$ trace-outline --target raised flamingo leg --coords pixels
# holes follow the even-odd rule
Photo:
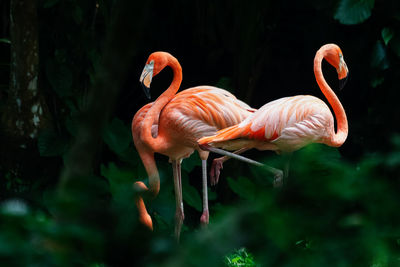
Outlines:
[[[214,186],[219,182],[220,170],[223,169],[223,163],[231,158],[227,156],[225,156],[218,158],[214,159],[211,167],[210,174],[210,182],[211,186]],[[248,148],[242,148],[233,152],[235,154],[240,154],[250,149]]]
[[[207,226],[209,222],[209,218],[208,201],[208,196],[207,177],[207,160],[205,159],[206,160],[202,160],[202,181],[203,201],[203,212],[200,219],[202,226]]]
[[[201,149],[210,151],[219,154],[233,158],[259,167],[263,167],[266,170],[272,173],[274,176],[273,186],[276,187],[281,187],[283,184],[283,171],[266,165],[261,163],[239,155],[218,148],[212,147],[208,145],[201,145],[200,147]]]
[[[173,171],[174,180],[175,198],[176,202],[175,227],[175,236],[178,242],[179,242],[181,229],[183,223],[184,217],[183,203],[182,196],[181,172],[181,166],[180,161],[174,160],[172,161]]]

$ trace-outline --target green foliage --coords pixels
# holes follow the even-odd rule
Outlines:
[[[132,193],[133,177],[134,179],[133,172],[127,169],[125,170],[117,167],[115,163],[111,162],[107,167],[103,165],[101,167],[101,175],[107,178],[110,186],[110,192],[114,200],[117,200],[120,195]]]
[[[45,129],[39,134],[38,139],[38,149],[41,156],[59,156],[63,155],[66,151],[68,147],[68,140],[66,137],[60,136],[53,130],[49,129]]]
[[[377,41],[372,54],[371,65],[372,67],[377,68],[383,70],[387,69],[389,66],[389,64],[386,53],[386,50],[384,46],[381,41]]]
[[[340,0],[339,5],[334,17],[335,19],[339,20],[340,23],[348,25],[357,24],[361,23],[368,19],[371,15],[371,12],[374,6],[375,0]]]
[[[6,38],[0,38],[0,43],[4,43],[11,44],[10,40]]]
[[[175,3],[173,16],[165,12],[167,4],[146,1],[136,8],[127,9],[129,20],[116,12],[123,1],[100,1],[94,2],[43,0],[39,9],[41,88],[49,108],[50,126],[39,132],[36,146],[21,148],[34,154],[28,162],[36,172],[18,172],[6,168],[6,156],[0,167],[0,262],[6,266],[222,266],[398,266],[400,257],[399,204],[400,137],[396,122],[396,109],[389,109],[396,101],[400,45],[400,39],[397,10],[389,4],[377,1],[340,0],[335,11],[329,2],[310,1],[299,11],[303,3],[287,7],[280,1],[259,1],[243,6],[240,1],[229,6],[199,2]],[[175,200],[171,166],[165,156],[155,155],[161,181],[160,194],[154,199],[145,199],[147,209],[153,220],[155,231],[151,232],[139,225],[132,183],[140,180],[148,184],[147,174],[132,141],[130,122],[132,115],[144,104],[137,81],[137,62],[143,62],[149,51],[157,49],[168,50],[178,56],[185,68],[184,83],[208,82],[245,96],[250,83],[254,89],[253,103],[258,103],[286,95],[284,85],[292,79],[306,89],[295,74],[306,68],[299,67],[302,50],[307,49],[308,58],[325,39],[336,42],[342,47],[351,72],[350,89],[338,94],[348,112],[350,135],[343,148],[338,149],[314,144],[294,153],[288,178],[281,189],[272,188],[272,175],[261,168],[251,167],[232,161],[226,162],[218,187],[209,189],[210,226],[204,230],[198,225],[202,208],[201,185],[201,160],[196,152],[182,162],[182,178],[185,218],[180,245],[174,239]],[[81,122],[105,119],[87,113],[89,105],[97,105],[102,109],[112,106],[114,112],[99,130],[95,148],[90,167],[80,163],[80,158],[65,170],[67,154],[86,138],[82,129],[92,127]],[[99,80],[114,85],[118,72],[122,59],[115,54],[122,49],[128,58],[128,49],[123,45],[133,37],[139,57],[135,58],[126,69],[128,73],[117,85],[125,90],[114,107],[110,100],[88,98],[89,89],[99,91]],[[259,152],[265,157],[256,159],[281,170],[285,163],[282,157],[268,152]],[[113,29],[112,34],[121,30],[125,38],[121,42],[107,35],[115,22],[113,16],[134,27]],[[210,72],[197,74],[189,71],[190,60]],[[64,186],[61,178],[68,170],[75,179]],[[292,25],[285,12],[294,12],[298,24]],[[188,49],[200,53],[194,58],[186,57]],[[283,60],[284,54],[296,51],[289,60]],[[105,49],[107,43],[116,43],[111,51]],[[180,12],[191,19],[182,23]],[[310,26],[314,27],[311,35],[303,31]],[[294,78],[284,79],[282,73],[290,73]],[[89,170],[87,175],[78,175],[80,169]],[[264,76],[266,82],[257,81],[257,76]],[[89,149],[82,143],[79,152]],[[7,94],[0,90],[1,102]],[[355,30],[366,34],[353,36]],[[112,61],[105,61],[107,54],[111,55]],[[9,39],[0,39],[1,43],[9,43]],[[357,105],[366,101],[367,108]],[[176,39],[181,34],[185,39]]]
[[[104,141],[112,151],[119,155],[123,153],[129,146],[132,142],[132,137],[129,128],[120,120],[116,118],[114,118],[105,128],[103,134],[103,139]]]
[[[254,261],[252,254],[248,253],[245,248],[242,248],[225,257],[225,265],[229,267],[237,267],[241,266],[246,267],[250,267],[257,266]]]
[[[229,177],[227,179],[229,185],[232,190],[241,197],[245,199],[253,200],[255,198],[256,190],[256,185],[247,178],[242,176],[238,176],[240,177],[236,180],[235,180]]]
[[[394,35],[394,30],[388,27],[384,27],[386,28],[383,28],[381,33],[383,41],[384,41],[385,45],[389,45],[388,44],[393,37]]]
[[[46,0],[45,2],[44,0],[43,7],[46,8],[50,8],[57,4],[59,1],[60,0]]]
[[[56,62],[50,58],[46,65],[46,73],[49,81],[54,91],[61,97],[72,96],[73,92],[71,87],[73,82],[73,75],[69,68],[62,63],[62,59],[61,62]]]

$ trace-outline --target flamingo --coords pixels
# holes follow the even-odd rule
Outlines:
[[[312,143],[322,143],[334,147],[340,147],[345,141],[348,134],[348,124],[345,111],[338,98],[327,83],[322,73],[322,60],[326,59],[337,71],[341,90],[347,81],[348,70],[341,49],[335,44],[325,44],[317,52],[314,59],[314,72],[318,85],[331,106],[337,119],[337,130],[335,134],[334,118],[328,106],[321,99],[308,95],[300,95],[282,98],[266,104],[239,124],[218,131],[215,135],[202,138],[198,140],[199,146],[206,150],[226,155],[214,161],[213,166],[216,178],[211,184],[218,182],[219,173],[223,162],[232,157],[242,160],[246,158],[223,150],[236,150],[240,148],[240,152],[253,148],[260,150],[272,150],[279,154],[290,153]],[[274,186],[281,186],[283,182],[283,175],[287,176],[287,167],[285,173],[280,170],[267,166],[268,170],[274,174]],[[253,164],[261,166],[263,164],[252,161]]]
[[[154,52],[149,57],[140,78],[142,84],[146,94],[150,98],[150,85],[152,78],[168,65],[173,71],[173,80],[168,89],[157,98],[157,100],[142,107],[135,115],[132,122],[132,132],[134,143],[143,163],[149,178],[149,188],[141,181],[135,182],[134,187],[136,192],[135,201],[139,215],[139,221],[152,230],[153,226],[151,218],[146,209],[143,198],[148,199],[154,198],[158,194],[160,187],[159,175],[154,158],[154,153],[159,153],[168,156],[173,168],[174,184],[176,202],[175,227],[175,235],[178,241],[184,216],[182,197],[181,170],[181,161],[197,150],[202,161],[203,212],[200,220],[203,225],[208,224],[209,218],[207,192],[207,185],[206,162],[209,152],[201,150],[196,141],[202,137],[214,134],[220,129],[237,124],[255,111],[226,90],[210,86],[200,86],[187,89],[177,94],[182,80],[182,69],[177,59],[167,52]]]

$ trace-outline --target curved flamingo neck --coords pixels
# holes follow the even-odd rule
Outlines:
[[[143,121],[141,132],[141,138],[143,142],[147,145],[154,151],[158,151],[162,149],[166,144],[166,140],[164,140],[162,133],[158,133],[157,137],[154,138],[151,133],[151,129],[154,122],[158,122],[158,119],[161,111],[164,107],[174,96],[178,90],[182,81],[182,69],[177,59],[168,54],[167,57],[167,66],[171,67],[173,71],[173,79],[168,89],[158,97],[151,107],[148,111]]]
[[[334,129],[332,135],[329,141],[328,145],[338,147],[342,145],[346,139],[348,134],[348,126],[347,117],[344,109],[341,103],[336,95],[327,83],[323,75],[322,70],[322,62],[323,58],[327,55],[329,48],[321,48],[316,54],[314,61],[314,73],[318,84],[322,92],[327,99],[333,110],[337,121],[337,131],[335,134]]]

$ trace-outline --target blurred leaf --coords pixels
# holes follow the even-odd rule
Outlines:
[[[378,69],[385,70],[389,68],[389,62],[387,58],[386,50],[384,46],[381,41],[377,41],[375,45],[372,53],[371,62],[371,66]]]
[[[96,76],[99,72],[99,68],[101,64],[101,56],[99,52],[95,49],[91,49],[88,53],[89,58],[91,62],[92,68],[91,70],[89,67],[88,72],[87,70],[90,80],[91,84],[94,84],[96,80]]]
[[[121,190],[128,190],[133,192],[132,186],[133,184],[134,179],[133,174],[131,171],[119,168],[114,162],[112,162],[107,165],[109,166],[101,165],[100,169],[101,175],[107,178],[110,184],[110,186],[111,192],[114,198],[118,197],[118,196],[121,192]]]
[[[200,195],[196,189],[188,183],[188,179],[182,179],[182,191],[183,199],[186,203],[194,208],[199,211],[202,211],[202,200],[200,196]]]
[[[190,157],[183,160],[182,163],[182,169],[188,172],[190,172],[197,166],[201,166],[201,160],[197,152],[195,151]]]
[[[17,199],[9,199],[1,203],[0,209],[0,213],[4,215],[13,216],[22,216],[27,215],[29,211],[29,207],[28,206],[23,200]]]
[[[385,44],[385,45],[389,45],[388,44],[393,37],[394,33],[393,29],[386,27],[384,28],[383,28],[381,33],[383,40]]]
[[[340,226],[345,227],[354,227],[363,226],[361,225],[365,224],[365,219],[363,215],[358,213],[354,213],[356,214],[352,214],[348,215],[341,219],[341,220],[339,223]]]
[[[11,44],[11,41],[7,38],[0,38],[0,43],[4,43]]]
[[[229,177],[227,178],[228,182],[229,185],[232,190],[242,198],[252,200],[255,196],[256,188],[255,184],[248,179],[248,178],[242,176],[238,176],[240,177],[236,180],[235,180]]]
[[[134,146],[133,142],[129,144],[128,149],[125,150],[121,153],[119,155],[120,160],[124,162],[128,163],[132,166],[136,168],[142,168],[143,166],[141,159],[138,152],[137,151],[134,147]]]
[[[129,129],[120,119],[116,118],[114,118],[105,128],[103,131],[103,138],[104,142],[108,145],[109,148],[117,154],[120,154],[124,152],[132,141],[132,137]]]
[[[217,198],[217,193],[215,191],[211,191],[211,190],[208,186],[208,199],[211,200],[216,200]]]
[[[75,137],[76,137],[77,133],[78,133],[79,125],[78,118],[76,117],[72,117],[72,116],[67,118],[65,124],[66,128],[71,135]]]
[[[389,68],[389,61],[387,55],[386,48],[383,44],[382,41],[378,40],[375,45],[373,49],[373,51],[371,55],[371,67],[376,69],[385,70]],[[374,71],[370,78],[370,83],[373,88],[375,88],[383,83],[385,79],[384,78],[383,73],[378,71]]]
[[[395,134],[391,137],[391,143],[397,147],[399,150],[400,148],[400,134],[397,133]]]
[[[82,22],[83,12],[81,8],[80,7],[76,5],[74,9],[73,16],[74,19],[77,24],[81,24]]]
[[[60,136],[53,130],[49,129],[45,129],[40,132],[38,136],[38,146],[39,152],[41,156],[58,156],[63,154],[66,150],[68,146],[68,142],[67,138]]]
[[[59,49],[55,50],[54,54],[56,61],[58,64],[62,64],[66,63],[67,59],[67,53],[65,49]]]
[[[400,37],[398,35],[394,35],[389,45],[390,48],[394,51],[398,58],[399,57],[400,59]]]
[[[53,89],[60,97],[71,96],[73,95],[72,86],[73,81],[73,77],[72,73],[69,68],[65,65],[62,65],[58,64],[53,60],[49,59],[46,64],[46,75]]]
[[[215,86],[226,90],[230,92],[233,92],[232,87],[232,82],[230,78],[228,77],[221,77],[215,85]]]
[[[379,75],[373,75],[372,74],[370,83],[373,88],[375,88],[383,83],[385,79],[384,78],[383,76]]]
[[[46,0],[43,5],[44,8],[48,8],[52,7],[58,3],[60,1],[58,0]]]
[[[109,180],[110,183],[119,184],[131,183],[133,181],[132,172],[127,170],[124,170],[118,167],[117,166],[114,162],[110,162],[107,167],[105,165],[101,165],[101,175],[105,177]]]
[[[350,25],[358,24],[363,22],[371,16],[371,11],[374,6],[374,0],[341,0],[334,16],[335,19],[339,20],[339,22],[343,24]]]
[[[400,151],[394,151],[396,152],[391,152],[388,156],[386,163],[387,166],[392,167],[400,166]]]

